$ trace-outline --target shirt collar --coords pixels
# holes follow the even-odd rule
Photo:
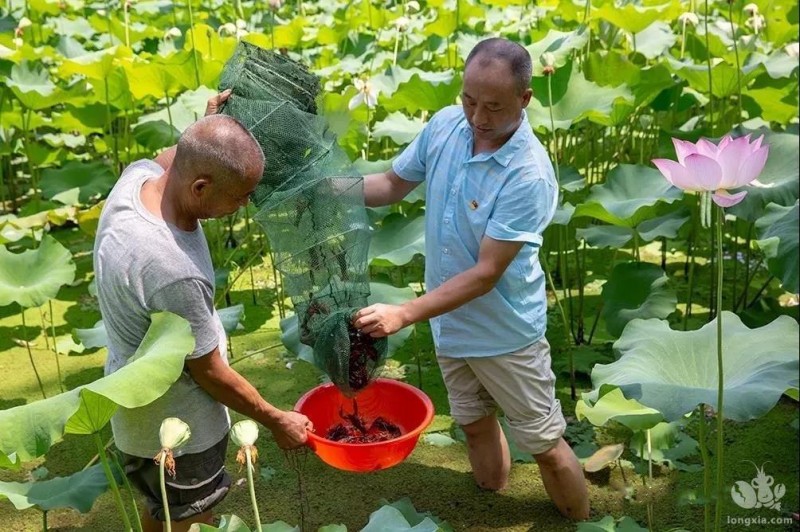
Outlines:
[[[531,132],[525,111],[523,110],[521,114],[521,121],[518,128],[506,143],[492,153],[481,153],[471,158],[468,162],[478,162],[487,160],[492,158],[503,167],[507,167],[511,160],[520,148],[524,146]],[[474,139],[472,131],[468,123],[465,119],[462,125],[463,130],[467,134],[471,144]]]

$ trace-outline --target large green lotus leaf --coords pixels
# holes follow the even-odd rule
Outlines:
[[[102,320],[99,320],[94,326],[93,328],[87,329],[73,329],[73,337],[81,344],[88,349],[103,347],[108,346],[108,337],[106,329]]]
[[[78,189],[78,201],[83,204],[104,196],[110,191],[118,178],[110,167],[101,161],[90,162],[68,161],[63,167],[56,169],[47,169],[42,172],[41,187],[43,197],[65,203],[62,198],[64,194],[74,189]]]
[[[779,50],[769,56],[756,52],[749,55],[745,63],[745,67],[756,63],[763,64],[769,76],[775,79],[791,77],[793,72],[798,69],[798,63],[797,58],[789,55],[783,50]]]
[[[90,389],[86,388],[79,389],[80,402],[80,406],[77,412],[71,416],[64,428],[65,433],[72,434],[90,435],[100,431],[110,420],[117,408],[116,403],[104,396],[94,392]]]
[[[543,75],[543,66],[539,58],[546,52],[553,54],[555,68],[561,68],[570,60],[572,55],[575,50],[579,50],[585,47],[589,38],[589,32],[587,26],[579,26],[576,30],[568,32],[563,32],[552,29],[548,31],[547,35],[528,46],[526,48],[533,59],[533,75],[538,77]]]
[[[613,50],[598,52],[594,52],[584,61],[584,68],[588,79],[602,86],[614,87],[625,84],[633,94],[635,100],[633,104],[637,107],[650,104],[662,91],[675,85],[670,72],[663,64],[643,68],[632,62],[628,56]]]
[[[669,24],[662,21],[655,21],[645,29],[635,35],[635,40],[636,52],[640,53],[648,59],[654,59],[666,53],[675,43],[677,38]]]
[[[196,90],[187,90],[174,100],[168,111],[166,107],[159,111],[140,117],[138,125],[151,121],[161,121],[169,123],[171,113],[172,124],[178,131],[182,132],[201,117],[204,116],[208,99],[218,93],[216,91],[204,86]]]
[[[243,328],[241,321],[244,317],[245,308],[243,304],[238,304],[233,306],[217,310],[225,332],[229,335],[239,329]]]
[[[767,130],[752,131],[754,139],[761,135],[765,135],[763,143],[769,146],[769,153],[765,167],[755,182],[739,190],[744,190],[748,192],[743,201],[726,210],[738,217],[754,222],[764,214],[766,206],[770,203],[785,206],[792,206],[800,197],[800,162],[797,151],[798,141],[798,135],[785,133],[773,133]]]
[[[460,77],[455,77],[448,83],[436,83],[422,79],[418,74],[414,74],[408,81],[400,84],[392,97],[382,102],[384,108],[388,111],[403,111],[412,115],[422,110],[433,112],[455,103],[461,88]]]
[[[608,333],[616,338],[621,335],[626,325],[633,319],[665,318],[675,310],[677,303],[676,292],[668,287],[669,278],[659,265],[643,262],[618,263],[614,268],[609,279],[603,286],[601,297],[604,303],[602,313]]]
[[[599,391],[600,397],[595,401],[584,397],[576,403],[575,415],[578,420],[588,419],[595,427],[605,426],[611,419],[635,431],[647,430],[663,422],[663,417],[660,412],[630,399],[626,399],[619,388],[612,386],[605,386]]]
[[[576,237],[579,241],[584,239],[588,245],[598,248],[621,248],[627,245],[634,237],[635,231],[629,227],[608,225],[590,225],[585,228],[576,228]]]
[[[387,504],[383,506],[379,509],[371,513],[367,524],[360,532],[382,532],[386,531],[401,532],[438,532],[439,526],[431,518],[427,517],[422,521],[416,525],[412,526],[399,509]]]
[[[215,28],[204,24],[195,24],[192,30],[186,30],[184,44],[184,50],[188,51],[195,50],[207,60],[221,60],[226,61],[232,56],[237,44],[236,39],[222,37]]]
[[[634,99],[629,89],[623,85],[616,87],[602,87],[586,79],[576,63],[567,63],[550,77],[552,85],[552,102],[553,122],[556,129],[568,129],[570,125],[585,119],[598,123],[607,123],[610,119],[616,104],[632,103]],[[534,95],[526,111],[530,124],[537,130],[551,130],[547,81],[548,77],[537,77],[532,81]]]
[[[135,99],[140,100],[150,97],[158,99],[162,98],[167,94],[173,95],[183,85],[175,78],[175,72],[171,70],[170,66],[153,62],[154,63],[126,63],[123,65],[130,83],[130,91]]]
[[[150,403],[163,395],[180,376],[183,369],[186,355],[193,349],[194,339],[187,321],[174,314],[164,312],[152,314],[150,327],[137,351],[127,364],[115,372],[91,383],[47,399],[0,411],[0,452],[8,456],[15,452],[21,461],[28,461],[42,455],[67,432],[85,433],[88,428],[97,428],[97,423],[108,414],[109,403],[128,408],[137,408]]]
[[[472,19],[482,20],[486,17],[484,9],[482,6],[466,2],[460,2],[456,11],[456,3],[437,2],[429,4],[434,7],[437,13],[437,18],[431,23],[425,25],[423,33],[427,36],[435,35],[444,38],[448,37],[455,33],[459,26],[463,26]]]
[[[313,352],[310,347],[299,342],[298,321],[294,314],[285,318],[280,323],[281,333],[281,341],[288,350],[302,360],[314,364]],[[368,299],[368,304],[383,303],[388,304],[399,305],[416,298],[416,293],[409,287],[399,288],[383,283],[370,283],[370,295]],[[413,327],[406,327],[388,338],[388,357],[392,356],[394,352],[402,346],[411,334]]]
[[[656,169],[639,165],[622,164],[616,167],[608,174],[606,182],[592,187],[586,201],[576,207],[575,217],[587,216],[601,220],[614,225],[632,228],[656,214],[658,202],[672,203],[681,198],[683,194],[681,190],[671,185]]]
[[[757,220],[755,225],[758,232],[758,244],[768,258],[768,268],[771,274],[780,279],[782,286],[788,293],[799,293],[798,276],[800,272],[800,250],[798,225],[799,221],[800,202],[795,202],[793,207],[784,207],[774,204],[768,205],[764,216]]]
[[[370,80],[372,87],[380,92],[380,95],[385,97],[392,96],[402,84],[407,83],[416,75],[421,80],[435,86],[443,85],[448,86],[459,83],[460,79],[453,70],[440,71],[434,72],[427,71],[416,68],[404,68],[398,65],[393,65],[383,73],[373,76]]]
[[[181,134],[179,130],[172,126],[164,120],[152,120],[140,124],[135,127],[133,131],[134,137],[139,144],[151,152],[155,152],[163,148],[175,145]]]
[[[39,248],[18,253],[13,253],[0,246],[0,307],[16,302],[24,307],[38,307],[56,296],[61,287],[74,281],[76,267],[69,250],[62,245],[49,234],[42,238]]]
[[[592,12],[592,16],[603,19],[628,32],[637,34],[658,20],[672,21],[685,10],[678,1],[673,0],[662,5],[643,7],[632,4],[620,6],[612,2],[606,2],[597,9]]]
[[[370,242],[369,259],[374,264],[385,266],[390,265],[400,266],[408,263],[417,254],[425,255],[425,217],[421,216],[411,219],[398,213],[393,213],[385,217],[379,230],[373,234]]]
[[[640,238],[640,242],[649,242],[658,238],[665,237],[669,239],[676,238],[680,229],[691,219],[691,214],[685,207],[658,217],[646,220],[637,226],[636,230]]]
[[[22,483],[14,482],[0,482],[0,498],[6,498],[19,510],[36,507],[44,511],[62,508],[71,508],[83,513],[90,511],[96,499],[108,489],[109,485],[102,464],[97,464],[89,468],[75,473],[67,477],[58,477],[48,480]]]
[[[567,202],[562,205],[557,206],[554,216],[551,222],[551,225],[568,225],[575,211],[575,207],[571,204]]]
[[[88,53],[83,55],[71,58],[63,62],[59,69],[60,75],[66,78],[72,75],[78,74],[94,80],[103,80],[115,70],[120,68],[119,64],[121,60],[126,63],[133,55],[130,49],[123,46],[116,46],[102,50]]]
[[[619,386],[625,396],[661,412],[667,421],[676,421],[702,403],[717,407],[717,380],[716,319],[695,331],[673,331],[665,321],[652,319],[631,321],[613,347],[622,355],[616,362],[606,365],[599,364],[593,369],[592,380],[596,389],[606,383]],[[764,415],[774,406],[785,390],[798,387],[798,355],[800,348],[798,323],[790,317],[781,316],[767,326],[754,329],[747,328],[736,314],[724,310],[722,314],[724,386],[725,393],[724,414],[726,418],[738,421],[747,421]]]
[[[612,516],[604,516],[601,520],[593,522],[584,522],[578,523],[576,532],[647,532],[650,530],[639,526],[635,520],[627,516],[623,516],[621,519],[617,520]]]
[[[438,518],[429,512],[418,512],[409,497],[404,497],[392,503],[385,499],[381,499],[380,504],[384,505],[388,505],[400,511],[403,516],[411,527],[419,525],[428,518],[439,526],[439,532],[453,532],[452,526]],[[501,425],[503,424],[503,420],[501,420]]]
[[[737,94],[738,88],[737,67],[724,61],[720,61],[711,67],[712,94],[718,98],[728,98]],[[668,56],[667,64],[676,75],[687,81],[692,88],[704,94],[708,94],[709,88],[708,68],[706,64],[697,64],[689,62],[682,62]],[[763,71],[763,65],[756,64],[740,69],[741,86],[745,87]]]
[[[793,80],[785,84],[785,87],[766,86],[752,87],[743,90],[743,101],[746,110],[749,98],[755,102],[755,108],[751,112],[751,116],[758,116],[768,122],[776,122],[783,125],[787,125],[797,118],[798,113],[797,101],[792,97],[797,91],[797,82]]]
[[[398,112],[393,112],[380,122],[375,123],[372,134],[375,139],[389,137],[395,144],[402,145],[410,143],[424,127],[422,120],[417,118],[408,118],[404,113]]]

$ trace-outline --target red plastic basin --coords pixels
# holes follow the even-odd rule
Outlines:
[[[343,421],[339,415],[340,407],[347,413],[351,413],[353,400],[345,396],[331,383],[321,385],[309,391],[299,399],[295,406],[295,410],[307,416],[314,423],[315,433],[309,433],[308,444],[325,463],[339,469],[357,472],[375,471],[391,467],[403,461],[413,450],[421,433],[432,421],[434,411],[432,401],[418,388],[395,380],[378,378],[356,396],[359,415],[369,422],[379,416],[396,424],[402,431],[402,436],[388,441],[363,444],[342,443],[323,438],[330,428]]]

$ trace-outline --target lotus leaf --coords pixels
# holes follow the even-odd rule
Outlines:
[[[67,477],[58,477],[48,480],[22,483],[14,482],[0,482],[0,498],[6,498],[19,510],[35,507],[45,511],[61,508],[71,508],[85,514],[90,511],[96,499],[108,489],[109,485],[101,464],[97,464],[89,468],[75,473]]]
[[[378,265],[391,265],[401,266],[411,261],[416,254],[425,255],[425,216],[420,216],[413,218],[409,218],[397,213],[387,215],[384,219],[380,229],[373,234],[370,244],[369,259]]]
[[[397,144],[402,145],[410,143],[424,127],[424,123],[420,119],[412,118],[408,118],[405,114],[398,112],[392,112],[385,119],[379,122],[375,123],[372,133],[375,139],[387,137]]]
[[[38,248],[17,254],[9,252],[4,246],[0,248],[0,307],[16,302],[24,307],[38,307],[56,296],[61,287],[74,281],[76,267],[68,250],[50,235],[45,235]]]
[[[78,202],[85,204],[99,197],[104,197],[111,189],[118,178],[107,164],[98,161],[90,162],[69,161],[59,169],[47,169],[42,172],[41,187],[43,197],[65,203],[71,191],[78,190]]]
[[[88,429],[100,430],[98,423],[108,416],[113,404],[129,408],[134,408],[146,405],[163,395],[182,373],[186,354],[192,351],[194,339],[187,321],[174,314],[164,312],[152,315],[151,325],[139,348],[126,366],[107,376],[83,386],[50,398],[0,411],[0,452],[8,456],[16,452],[16,459],[25,462],[42,455],[67,432],[85,433]]]
[[[611,87],[602,87],[586,79],[576,63],[567,63],[550,77],[552,81],[552,109],[555,129],[567,129],[573,124],[585,119],[598,123],[608,123],[616,103],[632,103],[634,99],[632,93],[626,86]],[[533,79],[533,97],[526,111],[529,121],[535,130],[551,130],[547,82],[546,76]]]
[[[593,369],[592,380],[596,388],[606,384],[618,385],[625,396],[661,412],[667,421],[676,421],[702,403],[716,407],[718,382],[716,336],[716,319],[695,331],[674,331],[662,320],[638,320],[631,321],[613,347],[622,355],[616,362],[606,365],[599,364]],[[785,390],[798,387],[799,326],[794,319],[782,315],[766,326],[755,329],[748,329],[735,314],[723,311],[723,357],[725,402],[724,417],[737,421],[751,420],[766,414],[776,403]]]
[[[796,202],[793,207],[783,207],[773,204],[768,205],[764,216],[757,220],[755,225],[759,236],[758,244],[767,256],[769,272],[779,278],[784,289],[792,294],[800,292],[798,277],[800,273],[800,249],[798,233],[798,213],[800,209],[800,203]]]
[[[608,281],[604,284],[601,296],[604,303],[602,313],[609,334],[617,339],[621,335],[626,325],[633,319],[664,318],[676,310],[677,298],[675,291],[668,287],[669,278],[657,264],[643,262],[618,263],[614,268]]]
[[[598,428],[606,425],[611,419],[635,431],[640,431],[649,429],[664,421],[661,413],[634,400],[626,399],[619,388],[608,385],[603,385],[598,392],[601,397],[592,403],[591,394],[584,394],[583,398],[576,405],[576,416],[578,420],[586,419]]]
[[[640,527],[636,521],[629,517],[625,516],[618,520],[611,516],[605,516],[600,521],[590,522],[584,522],[578,523],[577,532],[648,532],[648,529]]]
[[[624,164],[618,166],[608,174],[606,182],[592,187],[586,201],[576,207],[574,217],[589,216],[617,226],[633,228],[645,220],[654,216],[657,212],[656,204],[660,202],[672,203],[681,198],[683,193],[664,179],[658,170],[644,166]]]
[[[678,1],[673,0],[665,4],[645,7],[633,4],[627,4],[621,7],[612,2],[604,2],[599,9],[593,12],[593,16],[603,19],[630,33],[639,33],[659,19],[669,21],[676,19],[684,10]]]
[[[782,133],[774,133],[767,130],[760,130],[753,132],[754,138],[764,133],[765,137],[763,143],[769,146],[769,154],[765,167],[757,179],[749,185],[740,189],[748,192],[743,201],[728,210],[732,214],[750,221],[755,221],[764,214],[765,207],[770,203],[786,206],[792,206],[800,197],[800,161],[797,156],[798,136],[794,134]]]

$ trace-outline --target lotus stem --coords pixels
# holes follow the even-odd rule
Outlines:
[[[126,511],[120,494],[115,476],[114,476],[110,467],[108,458],[105,453],[103,442],[100,438],[99,432],[94,432],[93,437],[97,446],[100,460],[112,491],[113,496],[119,512],[123,520],[126,530],[131,531],[132,529],[131,523],[128,515]]]
[[[55,354],[55,358],[57,370],[59,386],[61,392],[64,392],[62,381],[62,375],[61,373],[59,356],[55,333],[54,316],[53,311],[52,300],[48,301],[50,316],[51,328],[51,332],[53,339],[53,349]],[[46,331],[45,336],[46,338]]]
[[[248,446],[245,450],[248,485],[251,501],[256,521],[256,528],[257,532],[262,532],[262,527],[257,502],[252,472],[254,468],[252,461],[251,450]]]
[[[711,499],[710,495],[711,477],[710,459],[708,454],[705,412],[705,403],[700,403],[698,410],[698,438],[703,466],[703,494],[704,516],[704,530],[707,532],[711,530]]]
[[[191,33],[192,41],[192,53],[195,76],[196,84],[195,88],[199,88],[200,86],[199,68],[198,63],[196,47],[197,47],[195,38],[194,33],[194,24],[192,4],[192,0],[187,0],[187,4],[189,16],[190,24],[189,32]]]
[[[742,119],[742,110],[741,77],[741,71],[736,34],[734,26],[732,8],[733,2],[728,2],[729,10],[729,20],[731,28],[731,34],[736,63],[737,96],[737,106],[738,112],[736,121],[736,125],[740,124]]]
[[[709,91],[708,98],[709,96],[708,109],[709,130],[713,135],[714,125],[713,111],[712,68],[712,55],[710,52],[710,47],[708,25],[708,20],[710,15],[709,8],[709,4],[708,0],[704,0],[705,9],[704,12],[704,23],[705,41],[707,53],[707,64]]]
[[[139,532],[143,532],[143,528],[136,501],[136,498],[130,483],[121,465],[114,454],[112,454],[112,460],[114,464],[119,471],[120,472],[124,487],[130,497],[136,524],[136,530]]]
[[[717,266],[717,284],[716,288],[717,308],[716,320],[718,377],[717,420],[717,480],[716,493],[717,497],[715,510],[715,531],[721,530],[722,504],[724,497],[723,467],[724,463],[724,419],[723,410],[724,388],[722,329],[722,294],[724,269],[723,264],[722,239],[724,216],[723,208],[716,206],[716,244]]]
[[[560,189],[560,178],[559,159],[557,151],[557,135],[555,125],[554,123],[552,95],[552,74],[546,76],[547,80],[548,94],[548,108],[554,147],[553,159],[555,168],[557,183]]]
[[[559,310],[559,314],[561,315],[567,342],[569,344],[571,340],[570,335],[570,330],[565,311],[557,292],[548,263],[547,257],[543,257],[545,259],[540,261],[548,282],[554,295],[556,304]]]
[[[125,33],[125,43],[126,47],[130,48],[129,25],[130,25],[129,16],[129,2],[126,0],[122,0],[123,4],[124,19]]]
[[[168,451],[166,450],[162,450],[159,456],[159,473],[160,487],[163,507],[165,515],[165,528],[166,532],[171,532],[171,518],[169,510],[169,505],[166,491],[165,474],[165,464]]]
[[[40,376],[36,367],[30,346],[30,344],[27,339],[27,329],[25,317],[24,312],[24,307],[20,306],[20,312],[22,321],[23,333],[23,341],[27,349],[28,355],[38,383],[41,393],[44,399],[48,398],[47,397]]]
[[[47,511],[45,510],[44,509],[42,513],[43,523],[43,531],[45,532],[48,530],[47,517]]]

